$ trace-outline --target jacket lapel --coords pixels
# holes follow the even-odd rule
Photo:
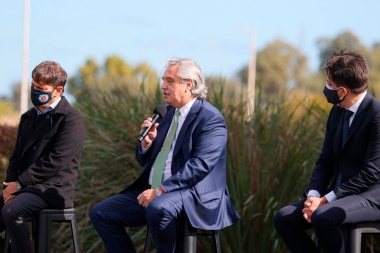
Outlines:
[[[372,100],[372,96],[368,93],[367,93],[360,106],[358,109],[349,129],[347,134],[346,141],[343,145],[342,149],[343,148],[345,144],[353,135],[358,129],[359,127],[362,123],[367,115],[367,109],[370,104]]]
[[[181,128],[177,138],[175,146],[173,152],[173,157],[177,154],[181,147],[184,140],[185,135],[189,126],[194,119],[196,118],[197,114],[200,109],[202,102],[202,100],[196,99],[187,116]]]
[[[330,125],[330,132],[335,136],[334,138],[333,147],[336,155],[337,153],[337,156],[340,152],[342,148],[342,132],[344,116],[344,109],[339,107],[337,107],[337,110],[339,110],[335,115],[331,115],[331,119],[332,121]],[[335,123],[334,120],[336,117],[337,121]]]

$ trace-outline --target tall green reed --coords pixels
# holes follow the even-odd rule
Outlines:
[[[322,143],[324,132],[324,123],[326,119],[326,112],[318,103],[318,99],[307,101],[305,95],[298,97],[299,102],[294,94],[290,93],[269,101],[261,101],[259,95],[255,105],[255,110],[250,120],[247,120],[247,103],[242,95],[240,105],[233,107],[228,100],[222,108],[229,129],[227,170],[231,196],[242,218],[240,222],[226,230],[222,235],[223,248],[227,248],[229,252],[285,252],[283,245],[279,240],[275,232],[272,221],[274,214],[280,207],[293,201],[300,197],[307,183],[312,169]]]

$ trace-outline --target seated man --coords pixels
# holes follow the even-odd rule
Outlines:
[[[333,53],[324,66],[327,73],[327,80],[324,90],[327,101],[333,105],[327,122],[324,143],[319,158],[316,163],[308,186],[305,192],[305,198],[279,210],[274,219],[274,224],[278,232],[292,252],[320,252],[305,230],[313,228],[321,248],[323,252],[345,252],[343,235],[340,229],[342,225],[352,223],[378,221],[380,216],[380,102],[368,93],[368,67],[365,59],[356,53],[344,50]]]
[[[167,114],[160,120],[152,126],[147,135],[136,147],[136,156],[143,169],[141,174],[134,183],[120,193],[97,204],[90,210],[90,220],[102,239],[108,252],[137,252],[129,236],[126,232],[125,227],[136,227],[148,224],[158,253],[174,252],[176,241],[176,219],[184,211],[193,227],[209,230],[218,230],[231,225],[238,221],[239,217],[230,200],[226,180],[226,154],[227,132],[225,120],[220,112],[209,103],[205,101],[207,90],[200,68],[192,59],[172,59],[167,62],[166,70],[162,78],[163,82],[161,87],[164,98],[167,103]],[[142,131],[152,125],[152,118],[147,118],[141,126]]]
[[[36,66],[32,73],[31,98],[34,107],[22,115],[19,125],[17,138],[13,154],[10,158],[2,196],[0,203],[2,210],[0,220],[0,229],[4,231],[4,224],[12,242],[12,253],[31,253],[31,248],[28,225],[24,218],[35,215],[42,209],[63,209],[73,207],[72,197],[74,193],[78,172],[79,164],[86,132],[82,115],[70,105],[66,98],[62,96],[67,77],[66,73],[58,63],[47,61]]]

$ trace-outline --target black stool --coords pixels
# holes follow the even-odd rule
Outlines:
[[[186,215],[184,214],[180,216],[178,223],[177,236],[177,240],[175,252],[178,253],[196,253],[197,236],[211,236],[213,241],[214,253],[221,253],[220,244],[219,234],[219,230],[206,231],[198,233],[197,228],[194,228],[190,223]],[[144,248],[144,253],[149,253],[151,248],[152,236],[150,232],[149,227],[147,227],[146,238]]]
[[[49,209],[41,210],[37,218],[38,225],[37,229],[38,237],[38,243],[37,245],[38,253],[50,253],[51,241],[50,243],[51,233],[51,222],[60,222],[58,223],[66,222],[70,222],[71,228],[72,237],[75,253],[79,253],[78,230],[77,232],[76,216],[75,207],[70,209],[65,209],[61,210],[57,209]],[[9,237],[6,232],[5,241],[4,252],[7,252],[9,245]]]
[[[350,252],[352,253],[356,253],[365,252],[365,240],[361,240],[365,233],[366,234],[376,234],[380,233],[380,223],[379,223],[373,222],[375,223],[361,223],[353,224],[350,228]]]
[[[366,253],[365,234],[380,234],[380,223],[372,222],[361,222],[363,223],[350,224],[346,224],[341,227],[342,232],[344,240],[345,252],[354,253]],[[321,249],[318,247],[320,253]],[[317,245],[318,246],[318,242]]]

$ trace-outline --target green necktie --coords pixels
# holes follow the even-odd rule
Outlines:
[[[155,161],[151,188],[155,188],[159,186],[161,184],[162,180],[163,173],[168,155],[173,141],[174,135],[175,135],[178,124],[178,117],[180,113],[181,112],[177,109],[176,109],[171,126],[170,130],[164,143],[161,150],[158,154]]]

